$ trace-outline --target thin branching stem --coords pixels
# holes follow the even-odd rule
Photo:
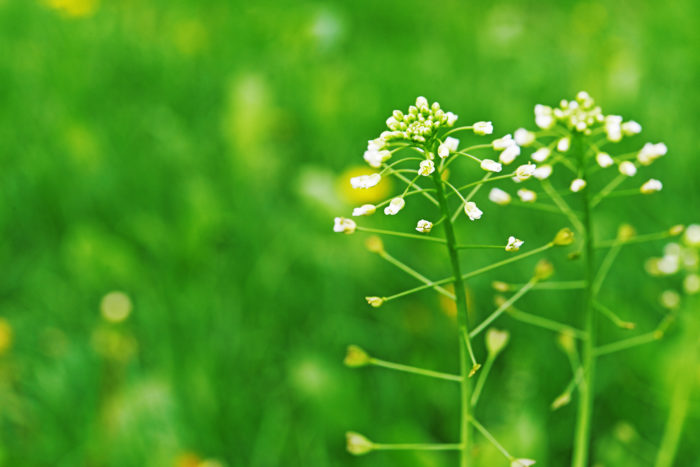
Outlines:
[[[426,284],[432,284],[433,282],[414,269],[397,259],[385,251],[383,249],[379,254],[381,257],[390,263],[408,274]],[[436,284],[433,288],[439,293],[452,300],[456,299],[454,294]]]
[[[533,279],[520,289],[520,290],[507,300],[478,325],[472,332],[469,337],[473,338],[486,328],[519,299],[533,287],[538,280],[534,278]]]
[[[416,239],[433,242],[441,243],[445,243],[445,240],[441,238],[422,235],[412,234],[404,232],[384,230],[382,229],[377,229],[360,226],[357,226],[356,229],[360,231],[385,235],[395,236]]]
[[[429,377],[446,380],[461,382],[463,378],[460,376],[421,368],[402,364],[396,363],[370,357],[369,364],[385,368]]]

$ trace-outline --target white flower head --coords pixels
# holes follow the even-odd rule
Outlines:
[[[648,166],[657,159],[663,156],[667,153],[667,146],[663,143],[651,144],[653,143],[646,143],[643,147],[638,154],[637,158],[639,162],[643,165]]]
[[[685,243],[689,246],[693,246],[695,247],[700,246],[700,224],[690,224],[685,230],[683,239]]]
[[[537,167],[533,163],[528,162],[528,164],[520,165],[516,170],[514,180],[518,181],[518,182],[526,180],[530,178],[534,174]]]
[[[564,137],[560,139],[559,139],[557,143],[557,150],[560,152],[566,152],[570,149],[570,145],[571,141],[570,137]]]
[[[551,150],[547,147],[542,147],[534,152],[531,156],[531,159],[537,162],[542,162],[546,160],[551,154]]]
[[[457,121],[458,117],[457,115],[451,112],[447,112],[446,114],[447,124],[450,127],[452,127],[456,121]]]
[[[375,139],[371,140],[368,141],[367,150],[370,151],[378,151],[376,152],[383,150],[386,146],[386,141],[384,138],[380,137]]]
[[[612,142],[619,142],[622,138],[622,117],[617,115],[609,115],[605,117],[605,130],[608,140]]]
[[[489,193],[488,197],[490,201],[496,204],[503,205],[508,205],[511,201],[511,195],[508,193],[498,188],[492,188]]]
[[[641,133],[642,129],[641,125],[637,122],[632,120],[627,122],[622,123],[621,128],[624,135],[629,136]]]
[[[524,202],[528,203],[535,202],[537,198],[537,194],[534,191],[523,188],[522,188],[517,191],[517,194],[521,201]]]
[[[383,162],[391,158],[391,152],[387,150],[380,150],[368,149],[364,154],[364,159],[371,167],[375,168],[379,168]]]
[[[511,134],[508,134],[503,137],[492,141],[492,146],[494,150],[500,151],[505,149],[511,146],[516,144],[512,138]]]
[[[521,153],[521,148],[516,144],[512,144],[504,149],[499,156],[499,161],[502,163],[507,165],[513,162],[517,156]]]
[[[637,171],[637,168],[634,163],[633,163],[629,161],[625,161],[621,163],[620,162],[619,169],[620,173],[625,175],[631,177],[635,175]]]
[[[418,175],[419,174],[423,176],[428,176],[432,174],[435,170],[435,166],[432,160],[425,160],[421,162],[420,161],[420,166],[418,171]]]
[[[370,188],[378,184],[381,180],[381,175],[378,173],[374,173],[369,175],[361,175],[356,177],[352,177],[350,180],[352,187],[356,189],[361,188]]]
[[[416,228],[417,231],[423,233],[429,233],[433,227],[433,223],[429,221],[422,219],[418,221]]]
[[[470,201],[466,203],[464,208],[465,212],[471,221],[481,219],[483,212],[477,207],[476,203]]]
[[[505,251],[511,252],[518,251],[520,248],[524,243],[525,242],[513,236],[508,237],[507,245],[505,247]]]
[[[535,170],[533,174],[534,177],[540,180],[544,180],[550,177],[551,175],[553,170],[551,165],[541,165],[543,166],[538,166]]]
[[[606,168],[614,164],[614,161],[611,156],[607,153],[604,152],[600,152],[596,154],[596,161],[601,168]]]
[[[519,459],[514,459],[511,463],[511,467],[528,467],[533,465],[537,462],[531,459],[527,459],[521,458]]]
[[[663,187],[662,183],[658,180],[652,178],[643,184],[640,189],[641,193],[646,194],[650,194],[656,192],[661,191]]]
[[[534,107],[535,118],[535,122],[538,127],[542,129],[550,129],[554,124],[553,109],[549,106],[538,104]]]
[[[489,135],[493,133],[493,126],[491,121],[480,121],[473,124],[473,130],[475,134],[480,135]]]
[[[372,214],[376,211],[376,207],[372,204],[365,204],[361,206],[353,209],[352,216],[367,216]]]
[[[514,133],[514,139],[516,143],[520,146],[528,146],[534,142],[536,138],[534,133],[529,131],[524,128],[518,128]]]
[[[490,159],[485,159],[481,162],[480,166],[483,170],[491,172],[501,172],[502,170],[502,165],[499,163]]]
[[[572,181],[570,186],[570,190],[573,192],[578,192],[585,188],[586,186],[586,182],[584,179],[578,178]]]
[[[388,206],[385,207],[384,211],[385,215],[396,215],[405,205],[405,200],[401,197],[396,197],[391,200]]]
[[[334,220],[334,226],[333,228],[334,232],[341,233],[350,234],[354,233],[357,227],[356,223],[351,219],[340,217],[336,217]]]
[[[438,150],[438,154],[441,158],[445,158],[449,156],[449,154],[457,151],[459,143],[458,139],[451,137],[447,137],[443,143],[439,145]]]

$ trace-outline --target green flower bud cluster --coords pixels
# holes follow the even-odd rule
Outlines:
[[[390,131],[386,131],[382,133],[382,139],[387,141],[394,140],[406,140],[414,142],[423,143],[432,139],[440,128],[453,126],[458,117],[451,112],[446,112],[441,109],[439,103],[435,102],[430,105],[425,97],[420,96],[416,100],[416,104],[409,107],[408,112],[405,114],[399,110],[395,110],[392,115],[387,119],[386,124]]]

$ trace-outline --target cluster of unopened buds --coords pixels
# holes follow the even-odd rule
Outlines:
[[[700,292],[700,224],[692,224],[687,227],[679,242],[671,242],[664,247],[663,256],[650,258],[645,264],[646,271],[652,276],[672,276],[678,274],[682,275],[682,287],[684,294],[693,295]],[[661,297],[662,304],[669,308],[674,308],[681,301],[677,293],[669,290],[663,293]]]

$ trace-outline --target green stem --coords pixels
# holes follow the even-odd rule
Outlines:
[[[524,286],[516,293],[501,305],[474,329],[470,335],[472,339],[481,332],[495,320],[506,310],[532,288],[536,284],[537,280],[534,278]]]
[[[575,136],[572,145],[574,155],[578,150],[579,166],[582,172],[582,177],[586,182],[587,188],[582,191],[583,211],[582,233],[583,237],[583,250],[586,286],[584,290],[584,306],[585,332],[587,339],[583,340],[582,365],[583,363],[584,378],[579,389],[579,400],[575,432],[572,467],[584,467],[588,466],[591,431],[591,424],[594,402],[595,367],[596,362],[597,320],[598,314],[593,306],[595,266],[594,246],[591,216],[591,203],[589,197],[590,184],[587,179],[586,165],[580,136]]]
[[[613,343],[604,345],[594,349],[594,356],[600,356],[608,354],[653,342],[662,338],[664,332],[657,330],[626,339],[621,340]]]
[[[440,450],[462,450],[463,448],[461,444],[380,444],[374,443],[372,446],[374,450],[429,450],[433,451]]]
[[[422,235],[413,234],[402,232],[391,231],[378,229],[369,228],[367,227],[357,226],[356,229],[364,232],[395,236],[423,240],[441,243],[445,243],[445,240],[441,238],[433,237]]]
[[[492,367],[495,360],[495,356],[489,355],[480,374],[476,384],[472,395],[471,402],[472,407],[476,407],[478,402],[486,380],[490,372]]]
[[[509,316],[516,320],[532,325],[553,331],[568,334],[580,339],[585,339],[586,337],[584,332],[568,325],[533,314],[522,311],[511,307],[508,311]]]
[[[440,379],[461,382],[463,378],[460,376],[421,368],[412,366],[395,363],[374,358],[370,358],[369,363],[373,365],[394,370]]]
[[[385,251],[378,253],[382,258],[389,262],[408,274],[426,284],[432,284],[432,281],[421,274],[417,271],[395,258]],[[440,286],[434,286],[434,288],[437,292],[450,299],[455,300],[455,295],[447,290]]]
[[[471,356],[472,362],[476,365],[468,336],[468,307],[465,288],[460,266],[456,240],[448,206],[440,173],[436,171],[433,175],[437,191],[437,197],[443,214],[446,218],[444,228],[448,251],[453,273],[455,294],[458,313],[460,360],[461,390],[461,403],[460,438],[461,444],[460,467],[466,467],[470,464],[469,455],[471,440],[469,424],[471,408],[471,382],[469,378],[470,368],[468,357]]]

